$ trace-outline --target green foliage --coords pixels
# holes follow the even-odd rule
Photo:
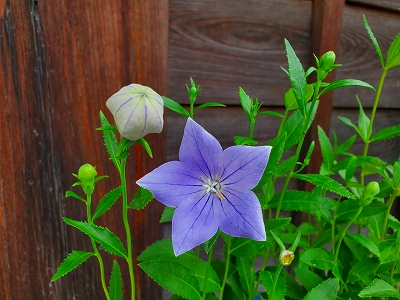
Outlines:
[[[92,217],[92,222],[93,222],[99,217],[110,209],[120,196],[121,194],[121,188],[119,187],[117,188],[112,190],[103,197],[100,201]]]
[[[63,262],[59,267],[56,273],[52,278],[51,280],[52,282],[67,274],[72,271],[84,262],[89,258],[95,254],[92,252],[88,252],[75,250],[68,255]]]
[[[144,208],[154,197],[154,196],[151,191],[140,186],[139,186],[137,191],[132,201],[128,206],[129,208],[133,208],[139,210]]]
[[[123,292],[122,287],[123,289],[122,277],[119,265],[118,264],[114,259],[113,263],[113,267],[110,279],[109,290],[110,300],[122,300],[123,298]]]

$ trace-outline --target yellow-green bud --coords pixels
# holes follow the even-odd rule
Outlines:
[[[283,266],[287,266],[290,265],[293,260],[295,256],[293,252],[289,250],[285,250],[281,252],[280,257],[280,261]]]
[[[84,190],[85,194],[90,195],[93,193],[95,183],[94,182],[96,175],[97,177],[97,173],[96,168],[89,164],[83,164],[79,169],[77,177],[81,181],[83,190]]]
[[[370,204],[375,196],[380,192],[380,188],[378,182],[374,181],[372,181],[367,185],[361,198],[360,199],[360,205],[364,207]]]
[[[336,57],[335,53],[332,51],[328,51],[321,57],[319,61],[318,72],[318,76],[320,80],[324,80],[329,72],[334,68],[334,64]]]

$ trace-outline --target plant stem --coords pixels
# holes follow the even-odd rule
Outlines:
[[[363,208],[364,207],[360,206],[359,207],[356,213],[349,223],[347,224],[345,228],[342,232],[338,241],[336,249],[335,259],[335,263],[337,263],[338,256],[341,244],[342,241],[349,228],[357,219]]]
[[[230,262],[231,248],[231,244],[232,240],[231,236],[228,236],[227,249],[226,256],[226,260],[225,258],[226,263],[224,275],[222,283],[220,290],[220,293],[219,300],[222,300],[223,298],[224,290],[228,275]]]
[[[397,195],[398,195],[400,188],[400,181],[399,181],[391,194],[389,199],[386,205],[387,207],[385,214],[384,219],[383,225],[381,233],[381,238],[380,236],[381,241],[384,239],[387,227],[388,220],[392,206]]]
[[[253,137],[255,123],[255,119],[254,118],[250,118],[250,125],[249,138],[252,139]]]
[[[131,232],[128,219],[128,203],[127,196],[126,173],[126,163],[127,157],[121,158],[120,174],[122,194],[123,204],[122,212],[123,214],[123,221],[126,233],[127,252],[128,256],[127,256],[126,260],[128,264],[130,280],[131,288],[131,299],[134,300],[136,291],[135,290],[134,265],[133,267]]]
[[[271,295],[268,295],[271,297],[268,297],[272,299],[274,298],[275,290],[279,276],[281,271],[283,267],[280,263],[275,274],[274,281],[273,283]]]
[[[204,300],[206,296],[207,292],[206,293],[206,288],[208,279],[208,275],[209,269],[212,259],[213,252],[214,248],[214,244],[209,250],[208,257],[207,266],[205,275],[204,282],[203,290],[201,300]]]
[[[256,283],[251,296],[250,295],[249,299],[254,299],[255,296],[258,290],[260,284],[261,276],[260,276],[262,271],[263,272],[266,266],[269,256],[269,250],[265,253],[259,275]]]
[[[91,237],[91,241],[93,249],[98,260],[100,269],[101,281],[104,293],[107,299],[108,300],[110,300],[110,298],[105,279],[104,264],[100,253],[99,252],[95,242]],[[93,224],[92,220],[91,211],[91,195],[87,195],[86,207],[87,209],[87,219],[89,224]]]

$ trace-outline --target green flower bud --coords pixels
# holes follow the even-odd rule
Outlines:
[[[96,175],[97,177],[97,173],[96,168],[89,164],[83,164],[79,169],[78,173],[77,178],[81,181],[83,190],[84,190],[85,194],[90,195],[93,193],[95,182],[94,183]]]
[[[293,260],[295,256],[293,252],[289,250],[285,250],[281,252],[280,257],[280,261],[283,266],[287,266],[290,265]]]
[[[378,182],[374,181],[372,181],[367,185],[361,198],[360,199],[360,205],[364,207],[370,204],[375,196],[380,192],[380,188]]]
[[[330,71],[331,71],[336,67],[334,64],[336,57],[335,53],[332,51],[328,51],[320,58],[318,68],[318,77],[320,80],[324,80]]]
[[[143,137],[149,133],[160,133],[163,128],[163,112],[164,102],[161,96],[151,89],[151,88],[137,84],[131,84],[124,87],[119,91],[107,100],[106,105],[113,115],[118,129],[122,137],[131,141],[136,141]]]

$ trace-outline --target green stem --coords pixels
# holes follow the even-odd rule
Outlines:
[[[274,298],[275,290],[279,276],[282,269],[283,268],[282,264],[279,264],[278,268],[275,274],[274,280],[272,288],[272,291],[270,297],[272,299]]]
[[[230,262],[231,248],[231,243],[232,239],[231,236],[228,236],[227,249],[225,262],[226,262],[224,275],[222,283],[220,290],[220,293],[219,300],[222,300],[223,298],[224,290],[228,275]]]
[[[105,279],[104,264],[100,253],[99,252],[95,242],[91,237],[91,241],[93,249],[98,260],[100,269],[101,281],[104,293],[107,299],[108,300],[110,300],[110,298]],[[93,224],[92,220],[91,211],[91,195],[87,195],[87,203],[86,201],[87,207],[87,219],[89,224]]]
[[[399,181],[391,194],[389,199],[386,205],[387,207],[384,218],[383,226],[382,228],[380,240],[382,241],[384,239],[387,227],[388,220],[392,206],[397,195],[398,195],[400,188],[400,181]]]
[[[120,171],[121,186],[122,192],[123,206],[122,210],[124,227],[126,232],[127,254],[128,254],[126,260],[128,264],[130,280],[131,288],[131,299],[134,300],[136,291],[135,290],[134,265],[133,267],[133,254],[132,247],[131,232],[128,219],[128,204],[127,195],[126,172],[126,163],[127,157],[121,159]]]
[[[347,225],[343,231],[342,232],[338,241],[336,250],[335,259],[335,263],[337,263],[338,256],[341,244],[343,239],[349,228],[357,219],[363,208],[364,207],[360,206],[359,207],[356,213],[349,223]]]
[[[206,291],[206,287],[208,279],[209,268],[211,264],[212,258],[214,247],[214,245],[209,249],[208,258],[206,270],[204,281],[203,290],[201,300],[204,300],[206,297],[207,292]]]
[[[256,283],[251,296],[250,295],[249,299],[254,299],[255,296],[258,290],[260,284],[261,278],[261,271],[262,273],[265,269],[269,256],[269,250],[265,253],[259,275]]]
[[[255,123],[255,119],[254,118],[250,118],[250,127],[249,138],[252,139],[253,137]]]
[[[335,209],[333,213],[332,222],[332,232],[331,237],[332,251],[331,249],[332,254],[335,254],[335,235],[336,217],[336,210],[339,205],[341,200],[341,196],[340,196],[337,201]]]

